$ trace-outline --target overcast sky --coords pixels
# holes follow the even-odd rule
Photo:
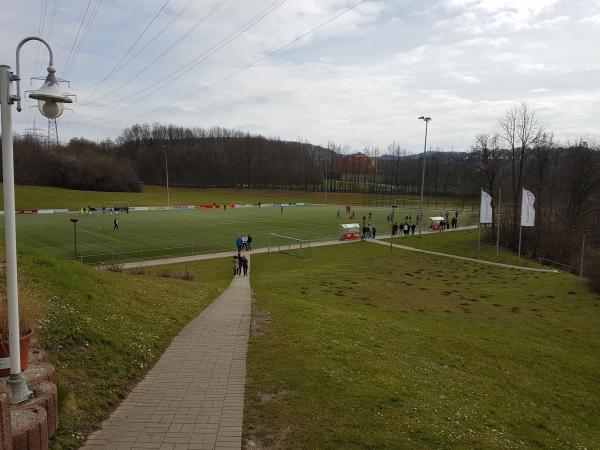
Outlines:
[[[78,100],[58,121],[60,139],[82,136],[91,139],[116,138],[123,128],[135,123],[158,122],[190,126],[220,126],[289,139],[302,139],[325,146],[330,140],[355,151],[366,146],[379,148],[382,153],[393,140],[414,153],[422,148],[424,125],[415,119],[423,113],[432,117],[429,144],[446,150],[468,149],[476,132],[493,130],[504,110],[524,100],[534,106],[542,122],[562,141],[600,135],[600,0],[368,0],[317,31],[240,72],[235,73],[359,2],[354,0],[3,0],[3,18],[0,30],[0,63],[15,66],[14,49],[21,38],[31,35],[49,36],[58,75],[69,80]],[[44,76],[48,53],[30,42],[22,51],[24,85],[29,87],[31,75]],[[36,109],[30,108],[13,116],[17,132],[35,126],[46,129],[46,122]],[[125,55],[141,34],[139,42]]]

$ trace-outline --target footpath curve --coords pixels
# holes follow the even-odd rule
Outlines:
[[[508,264],[461,256],[445,253],[420,249],[413,247],[397,244],[392,244],[391,246],[398,249],[457,259],[467,261],[503,268],[544,273],[559,273],[559,270],[551,269],[535,268]],[[159,259],[126,263],[119,265],[124,269],[130,269],[140,267],[144,267],[182,263],[197,261],[232,257],[235,252],[233,251],[215,253],[182,257]],[[311,243],[310,248],[325,246],[357,243],[362,241],[347,241],[334,240]],[[379,240],[390,238],[390,234],[378,236],[378,239],[370,239],[366,242],[383,245],[390,246],[390,243]],[[270,249],[265,247],[253,249],[250,253],[255,254],[268,253]],[[446,233],[478,228],[476,225],[462,227],[457,229],[444,231]],[[432,234],[439,232],[425,231],[422,234]],[[298,249],[299,245],[291,245],[290,249]],[[105,269],[109,266],[96,266],[100,269]]]
[[[410,251],[445,257],[488,265],[503,268],[537,272],[548,273],[559,273],[559,271],[554,269],[548,269],[536,268],[514,265],[473,258],[426,250],[413,247],[396,244],[391,244],[387,242],[376,239],[372,239],[367,242],[383,245],[390,247],[390,244],[394,248]]]

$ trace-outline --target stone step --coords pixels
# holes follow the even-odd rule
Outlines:
[[[31,408],[33,406],[38,406],[42,408],[46,411],[47,417],[48,436],[52,438],[55,434],[58,427],[58,415],[57,392],[56,385],[47,381],[29,387],[33,390],[34,394],[33,398],[21,404],[13,406],[12,410],[18,410]]]
[[[6,387],[7,377],[0,379],[0,450],[35,450],[48,448],[48,438],[54,436],[58,427],[58,413],[57,390],[54,380],[55,371],[52,365],[45,363],[38,363],[30,366],[23,374],[27,384],[34,394],[33,398],[19,405],[11,405]]]
[[[10,415],[12,439],[12,450],[48,450],[48,434],[47,415],[45,410],[39,406],[31,406],[26,408],[15,408],[11,409]]]
[[[10,412],[10,404],[8,394],[4,387],[0,385],[0,449],[4,450],[8,450],[12,449],[11,417]]]

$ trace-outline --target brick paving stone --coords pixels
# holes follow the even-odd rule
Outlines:
[[[250,331],[251,297],[249,277],[235,278],[228,288],[176,336],[159,361],[104,423],[101,429],[90,435],[82,449],[136,449],[183,450],[224,448],[240,450],[241,444],[247,345]]]

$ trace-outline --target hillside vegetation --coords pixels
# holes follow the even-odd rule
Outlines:
[[[253,255],[252,280],[255,293],[252,336],[249,348],[244,437],[264,448],[325,449],[404,448],[486,448],[596,448],[600,439],[600,382],[597,375],[600,362],[600,295],[592,293],[585,280],[566,274],[538,273],[498,268],[407,251],[393,250],[369,242],[312,249],[312,261],[300,261],[287,255]]]
[[[57,449],[77,449],[89,433],[99,428],[101,423],[132,387],[149,370],[162,354],[175,335],[211,301],[223,291],[230,281],[230,261],[214,260],[196,264],[193,270],[195,281],[184,281],[168,276],[155,268],[151,273],[139,275],[99,271],[86,266],[61,259],[35,254],[22,254],[20,258],[20,271],[41,299],[44,312],[37,335],[38,344],[48,352],[49,360],[56,366],[59,397],[59,431],[51,447]]]

